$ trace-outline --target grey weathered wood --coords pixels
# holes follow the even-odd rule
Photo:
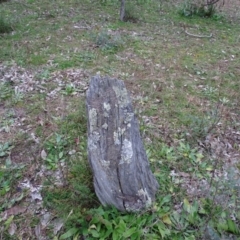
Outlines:
[[[158,188],[158,184],[150,169],[149,164],[140,135],[138,122],[134,114],[133,108],[129,96],[125,87],[123,81],[106,77],[95,76],[91,79],[86,98],[87,111],[88,115],[88,156],[94,177],[94,183],[95,191],[100,201],[104,205],[113,205],[121,211],[138,211],[150,205],[155,199],[155,194]]]

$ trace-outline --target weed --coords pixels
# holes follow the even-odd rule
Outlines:
[[[197,139],[197,138],[201,139],[205,137],[206,137],[207,133],[208,133],[209,121],[209,120],[203,117],[193,116],[189,115],[191,116],[187,116],[189,125],[189,129],[191,130],[191,133],[187,133],[192,137]]]
[[[199,164],[201,161],[203,157],[203,155],[202,154],[197,152],[197,149],[192,149],[188,143],[180,142],[179,144],[178,151],[180,154],[180,158],[182,157],[190,161],[192,165]]]
[[[65,158],[66,152],[65,148],[67,145],[67,139],[63,136],[59,134],[56,133],[54,138],[53,138],[49,140],[45,143],[45,148],[47,152],[46,156],[43,157],[45,161],[47,168],[52,170],[57,169],[58,165],[65,162]]]
[[[0,85],[0,99],[2,100],[6,100],[10,98],[12,96],[13,92],[11,85],[5,82],[1,82]]]
[[[224,105],[228,103],[229,103],[230,100],[228,98],[224,97],[218,100]]]
[[[159,158],[163,159],[162,158],[167,160],[172,161],[175,159],[176,159],[176,158],[173,147],[170,147],[164,144],[162,144],[159,148],[158,153],[157,153],[159,157]]]
[[[0,202],[0,212],[2,212],[5,208],[7,209],[13,205],[17,202],[21,200],[23,196],[22,196],[18,198],[14,198],[9,201],[10,200],[6,198],[6,194],[15,188],[14,187],[14,186],[19,178],[21,177],[21,173],[24,166],[17,166],[12,163],[10,159],[11,158],[6,158],[5,163],[0,165],[0,197],[1,195]],[[1,218],[0,220],[1,222]]]
[[[12,99],[14,104],[18,103],[22,101],[23,101],[24,95],[22,91],[18,89],[20,88],[16,87],[14,89],[14,93],[12,97],[14,99]]]
[[[62,92],[64,95],[73,95],[77,94],[77,90],[73,84],[67,84],[65,88]]]
[[[7,133],[9,133],[12,125],[14,124],[14,120],[12,119],[4,119],[1,121],[0,128],[0,132],[3,131]]]
[[[60,237],[64,239],[71,234],[71,236],[78,236],[81,234],[90,239],[94,238],[103,239],[119,239],[126,238],[139,239],[144,236],[145,237],[156,237],[159,230],[164,237],[170,234],[170,232],[165,225],[160,219],[164,218],[164,210],[160,208],[156,213],[147,213],[140,215],[137,218],[135,214],[131,214],[125,215],[119,212],[113,208],[107,209],[99,208],[91,210],[85,213],[84,217],[79,221],[81,227],[79,228],[74,227],[70,229]],[[169,221],[169,218],[165,216],[165,222]],[[156,214],[159,213],[159,215]]]
[[[4,142],[6,143],[0,143],[0,157],[3,157],[9,155],[10,151],[12,148],[12,147],[9,142]]]
[[[204,96],[205,96],[209,99],[213,100],[217,98],[218,97],[218,93],[219,93],[218,89],[207,85],[204,89],[203,87],[203,92]]]
[[[217,104],[216,108],[206,112],[205,115],[201,116],[188,115],[184,116],[184,117],[183,121],[189,126],[187,131],[186,133],[186,137],[187,139],[191,138],[193,142],[201,139],[205,139],[207,136],[209,134],[217,129],[219,123],[222,118],[222,106],[221,104]],[[206,96],[213,98],[213,94],[215,94],[215,92],[210,91],[212,92]]]
[[[0,99],[5,100],[11,99],[13,104],[15,104],[23,100],[24,94],[19,90],[20,89],[16,86],[13,91],[11,84],[5,82],[1,83],[0,84]]]
[[[10,110],[7,112],[2,116],[1,115],[0,121],[1,119],[0,124],[0,132],[3,131],[7,133],[9,133],[11,128],[14,123],[14,112]]]

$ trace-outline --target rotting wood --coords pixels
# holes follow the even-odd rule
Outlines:
[[[95,191],[100,201],[104,205],[112,205],[122,211],[138,211],[151,205],[155,198],[156,192],[159,186],[151,170],[139,131],[139,125],[134,113],[131,101],[123,81],[106,77],[94,76],[91,80],[87,93],[86,100],[88,119],[88,157],[93,173]]]

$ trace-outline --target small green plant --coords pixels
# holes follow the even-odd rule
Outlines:
[[[61,92],[65,95],[75,95],[77,92],[77,90],[73,84],[68,84],[64,87],[66,88]]]
[[[88,239],[114,239],[118,240],[125,239],[158,239],[161,237],[166,237],[172,235],[168,227],[171,223],[170,218],[168,214],[168,208],[162,207],[169,201],[163,201],[161,206],[156,205],[153,211],[148,212],[144,212],[140,214],[128,213],[129,214],[122,213],[117,210],[113,208],[104,209],[103,207],[99,207],[96,209],[92,209],[85,213],[83,217],[79,221],[80,227],[73,227],[68,230],[63,234],[61,235],[60,239],[67,239],[67,237],[79,237],[82,235]]]
[[[65,161],[66,152],[65,148],[67,145],[67,141],[64,136],[56,133],[54,138],[50,140],[45,143],[46,155],[46,157],[44,151],[42,155],[42,157],[45,161],[47,168],[49,169],[56,170],[59,164],[60,163]]]
[[[179,152],[182,156],[183,157],[189,160],[192,164],[193,165],[195,165],[201,163],[201,161],[203,157],[203,155],[197,151],[197,149],[191,147],[188,143],[182,142],[180,142],[179,145],[178,150]]]
[[[6,193],[10,191],[11,187],[10,186],[10,179],[7,179],[3,172],[0,171],[0,196],[4,196]],[[0,207],[0,211],[2,210]]]
[[[203,117],[191,116],[192,115],[188,116],[189,128],[190,136],[191,138],[195,138],[199,139],[206,137],[206,136],[208,132],[209,121],[207,121],[207,119]]]
[[[0,85],[0,100],[6,100],[10,98],[12,96],[13,92],[12,87],[10,86],[11,85],[5,82],[1,82]]]
[[[217,104],[216,108],[208,111],[204,116],[185,115],[184,122],[188,127],[186,135],[187,140],[188,139],[197,140],[206,138],[207,135],[212,132],[217,128],[218,124],[222,118],[222,112],[221,108],[223,103],[219,104]],[[227,101],[227,99],[223,100],[221,101]],[[213,97],[211,92],[210,96]]]
[[[213,99],[213,100],[217,98],[218,97],[218,93],[219,93],[217,88],[212,87],[208,85],[203,89],[203,93],[205,97],[206,96],[208,99]]]
[[[230,100],[228,98],[224,97],[218,100],[224,105],[227,105],[225,104],[229,103]]]
[[[3,131],[7,132],[8,133],[10,132],[11,128],[11,127],[14,123],[14,120],[12,119],[4,119],[2,120],[1,121],[0,128],[0,132]]]
[[[6,111],[4,115],[0,117],[0,132],[3,131],[9,133],[11,130],[11,128],[14,124],[14,111],[10,110],[8,111]]]
[[[14,102],[15,104],[21,102],[23,100],[24,96],[23,92],[21,90],[20,91],[18,87],[15,87],[13,97],[12,95],[13,100],[13,104]]]
[[[171,161],[175,160],[176,158],[175,152],[173,148],[174,147],[170,147],[165,144],[162,144],[159,149],[158,152],[158,154],[159,158],[164,159]]]
[[[10,159],[11,158],[7,158],[5,161],[5,164],[0,164],[0,212],[6,207],[12,204],[14,204],[15,203],[8,200],[10,199],[6,199],[4,198],[5,194],[9,192],[21,175],[21,169],[25,167],[23,166],[15,166]]]
[[[12,148],[11,144],[8,142],[4,142],[6,143],[0,143],[0,157],[3,157],[9,155],[10,151]]]

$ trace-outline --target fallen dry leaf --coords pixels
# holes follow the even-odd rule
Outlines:
[[[9,227],[8,229],[8,233],[12,236],[14,235],[17,229],[17,225],[16,224],[12,222]]]
[[[47,155],[46,151],[43,149],[41,152],[41,157],[44,161],[46,159]]]
[[[15,206],[11,208],[4,211],[1,215],[3,219],[4,220],[8,218],[9,216],[13,215],[17,215],[23,213],[27,210],[27,207],[17,206]]]

